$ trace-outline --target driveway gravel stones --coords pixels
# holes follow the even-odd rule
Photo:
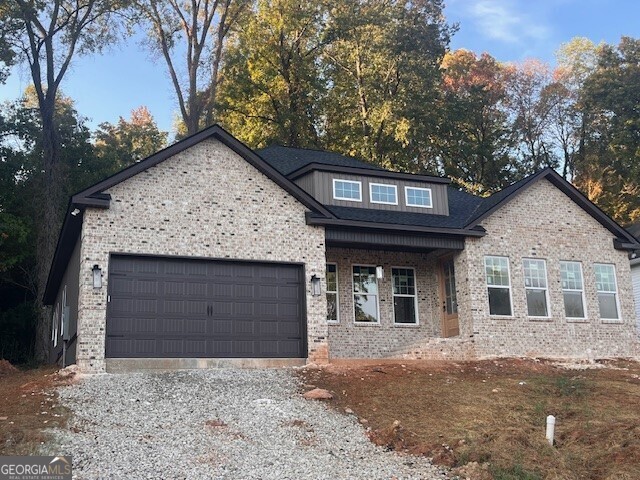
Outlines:
[[[53,454],[73,455],[74,478],[153,479],[292,479],[447,479],[447,474],[424,458],[388,452],[370,442],[355,416],[340,414],[321,402],[303,399],[299,392],[299,384],[292,370],[253,370],[220,369],[171,372],[87,376],[76,384],[60,389],[60,402],[74,413],[66,430],[53,430],[54,443],[46,447]]]

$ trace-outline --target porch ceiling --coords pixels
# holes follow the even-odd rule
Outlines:
[[[370,231],[343,229],[337,229],[328,227],[325,231],[325,238],[327,247],[362,248],[423,252],[427,253],[437,249],[464,250],[464,238],[441,235],[420,235],[400,232]]]

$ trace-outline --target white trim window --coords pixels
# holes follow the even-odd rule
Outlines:
[[[396,205],[398,204],[397,193],[397,186],[395,185],[375,183],[369,183],[370,199],[371,203],[379,204]]]
[[[537,259],[523,258],[523,264],[525,289],[526,293],[527,311],[529,317],[538,317],[549,318],[549,313],[548,288],[546,262],[542,259]]]
[[[600,315],[601,319],[614,320],[619,320],[618,295],[615,268],[613,264],[594,264],[594,270]]]
[[[432,192],[430,188],[411,187],[405,186],[405,198],[406,206],[413,207],[429,208],[433,208],[432,201]]]
[[[362,184],[360,181],[356,181],[339,179],[333,179],[333,198],[337,200],[341,200],[357,202],[362,202]]]
[[[486,256],[484,261],[485,265],[485,272],[489,301],[489,311],[490,315],[499,316],[512,316],[512,308],[510,278],[509,260],[507,257],[495,256]]]
[[[415,271],[413,268],[401,267],[396,268],[392,268],[392,283],[394,324],[403,325],[418,325],[416,286],[415,277]]]
[[[378,286],[375,266],[366,266],[354,265],[352,278],[353,282],[354,316],[355,323],[379,323],[378,290]]]
[[[565,312],[566,318],[577,319],[586,319],[583,275],[581,262],[571,261],[560,261],[561,283],[563,295]]]
[[[332,323],[339,323],[338,289],[338,277],[337,264],[333,263],[326,263],[326,288],[327,310],[327,322]]]

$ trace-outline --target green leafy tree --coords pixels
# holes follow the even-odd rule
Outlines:
[[[622,224],[640,220],[640,116],[638,110],[640,103],[640,40],[623,36],[618,46],[601,45],[598,51],[596,68],[585,80],[581,93],[581,103],[588,121],[585,129],[584,154],[576,166],[575,183],[584,190],[592,200]]]
[[[40,134],[42,127],[35,90],[32,86],[20,100],[3,105],[0,111],[0,213],[0,354],[19,362],[29,360],[29,356],[33,353],[39,298],[36,237],[41,216],[42,205],[38,201],[45,182],[42,138]],[[90,133],[83,118],[78,115],[71,100],[59,93],[56,108],[59,137],[62,144],[59,171],[62,182],[60,186],[64,197],[73,193],[79,183],[85,185],[87,180],[80,169],[80,165],[90,165],[93,157]]]
[[[320,141],[321,102],[324,96],[326,87],[318,60],[327,40],[323,31],[323,23],[326,11],[322,2],[300,2],[293,0],[258,0],[255,13],[240,29],[230,45],[224,71],[225,82],[220,96],[221,118],[223,124],[251,146],[258,147],[274,142],[278,142],[294,146],[316,146]]]
[[[506,69],[487,53],[483,54],[479,57],[467,50],[457,50],[446,55],[443,61],[442,98],[440,127],[436,139],[436,143],[443,173],[453,178],[455,183],[467,190],[481,194],[495,191],[509,184],[516,178],[517,170],[515,161],[511,154],[512,148],[512,138],[506,106]]]
[[[8,40],[14,47],[18,59],[28,65],[37,99],[37,113],[40,118],[40,145],[42,149],[42,177],[41,188],[33,201],[38,204],[40,217],[37,223],[37,246],[38,286],[40,293],[44,290],[56,243],[57,233],[61,223],[61,206],[64,202],[64,171],[62,158],[65,147],[59,130],[60,120],[57,116],[57,104],[61,83],[68,71],[72,61],[78,54],[99,50],[117,34],[117,24],[111,14],[122,5],[119,0],[55,0],[47,1],[25,0],[8,0],[2,5],[8,12],[0,17],[0,31],[8,32]],[[48,309],[41,308],[37,349],[38,357],[43,358],[47,356],[50,319]]]
[[[356,0],[332,4],[328,17],[329,33],[332,39],[322,57],[330,88],[326,100],[325,143],[329,148],[359,157],[389,168],[411,171],[433,170],[433,137],[437,129],[437,114],[434,107],[439,97],[440,65],[446,50],[452,29],[445,23],[440,0],[405,1],[401,0]]]

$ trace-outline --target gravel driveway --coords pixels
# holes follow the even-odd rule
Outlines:
[[[370,443],[354,417],[337,413],[320,402],[302,399],[298,392],[298,382],[292,370],[252,370],[221,369],[210,370],[87,376],[77,384],[60,389],[60,401],[74,412],[68,429],[55,431],[51,454],[73,454],[74,478],[159,479],[320,479],[445,479],[446,474],[425,459],[388,452]]]

